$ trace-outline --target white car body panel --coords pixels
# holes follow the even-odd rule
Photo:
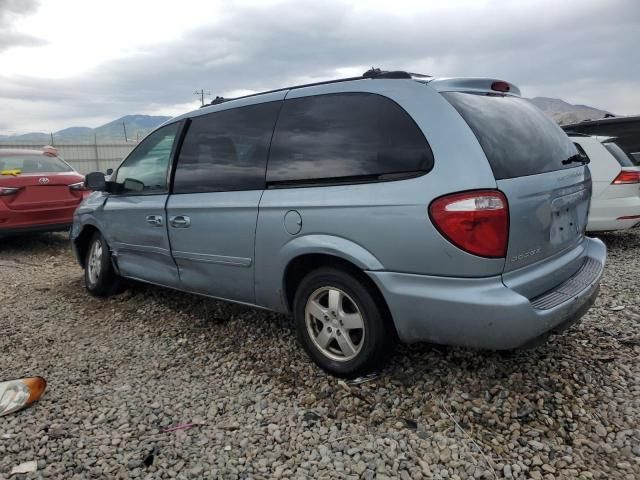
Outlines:
[[[573,142],[580,145],[590,159],[589,167],[592,177],[593,188],[592,199],[587,228],[588,232],[623,230],[628,229],[640,224],[640,183],[632,184],[611,184],[623,169],[629,171],[640,171],[640,167],[623,167],[601,142],[608,137],[582,136],[569,135]],[[630,217],[637,216],[639,218],[620,219],[620,217]]]

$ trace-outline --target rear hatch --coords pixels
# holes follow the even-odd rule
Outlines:
[[[82,199],[82,191],[70,189],[70,185],[82,182],[83,178],[75,173],[64,174],[60,173],[41,173],[37,174],[21,174],[15,177],[5,175],[0,177],[0,186],[10,188],[19,188],[14,194],[0,196],[9,209],[19,211],[29,211],[68,207],[78,204]]]
[[[515,271],[545,260],[559,257],[580,244],[584,237],[590,203],[591,181],[589,172],[578,152],[567,136],[552,120],[527,100],[514,95],[492,92],[489,83],[485,91],[444,91],[443,95],[461,115],[475,134],[492,168],[498,189],[504,193],[509,205],[509,238],[504,273]],[[534,295],[554,287],[577,271],[583,260],[577,252],[555,266],[549,279],[536,279],[534,290],[526,293]]]

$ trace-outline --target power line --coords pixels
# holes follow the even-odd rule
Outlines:
[[[205,101],[204,100],[205,96],[211,96],[211,92],[205,91],[202,89],[199,91],[195,90],[194,95],[200,96],[201,104],[203,106],[205,105]]]

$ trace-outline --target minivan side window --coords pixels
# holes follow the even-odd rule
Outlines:
[[[367,93],[339,93],[312,96],[285,100],[276,127],[270,153],[267,171],[267,182],[277,184],[300,183],[343,183],[395,178],[428,172],[433,166],[433,154],[422,132],[405,110],[393,101],[380,95]]]
[[[147,136],[132,152],[119,167],[114,181],[122,186],[120,192],[125,193],[138,193],[142,194],[153,193],[166,193],[168,189],[167,175],[174,141],[181,125],[180,121],[161,128]]]
[[[278,101],[252,105],[225,110],[192,118],[178,158],[172,192],[176,194],[189,193],[263,189],[265,185],[265,173],[268,149],[277,115],[282,103]]]

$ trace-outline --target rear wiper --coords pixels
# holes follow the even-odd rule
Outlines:
[[[586,164],[589,162],[579,154],[576,154],[562,161],[562,165],[567,165],[573,163],[577,163]]]

